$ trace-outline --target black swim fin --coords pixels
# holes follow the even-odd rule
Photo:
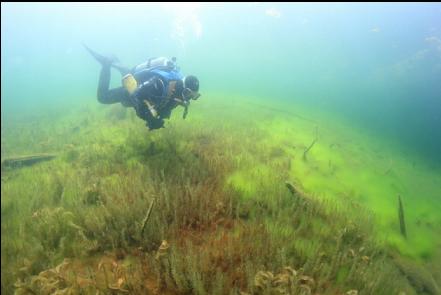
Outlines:
[[[121,74],[121,75],[125,75],[131,71],[126,67],[119,65],[118,65],[114,63],[119,63],[119,59],[115,56],[106,57],[96,52],[83,43],[83,45],[90,54],[102,65],[109,65],[113,67],[118,70]]]
[[[118,61],[119,60],[115,57],[106,57],[102,55],[99,54],[91,49],[83,43],[83,45],[86,49],[100,64],[105,65],[110,65],[113,63]]]
[[[111,65],[111,66],[118,70],[122,76],[124,76],[128,74],[129,72],[130,74],[130,69],[126,67],[120,65],[112,64]]]

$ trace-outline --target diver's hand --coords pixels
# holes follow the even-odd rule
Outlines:
[[[185,119],[188,113],[188,109],[190,102],[187,100],[183,100],[176,98],[174,98],[175,102],[177,102],[177,104],[182,106],[184,107],[183,118],[184,119]]]
[[[161,120],[158,118],[156,118],[152,116],[151,112],[148,108],[144,103],[140,101],[136,101],[136,102],[133,106],[135,110],[137,116],[141,119],[145,121],[147,126],[150,128],[148,129],[156,129],[155,127],[153,128],[149,127],[151,126],[150,122],[154,121],[155,120]],[[152,124],[152,126],[154,126],[158,125],[157,122]]]
[[[136,89],[135,92],[130,95],[130,100],[136,112],[137,116],[144,120],[147,120],[147,118],[150,113],[149,109],[148,108],[143,99],[140,99],[138,89]]]
[[[174,98],[174,100],[177,104],[187,108],[189,106],[190,102],[189,100],[184,100],[176,98]]]
[[[151,112],[151,111],[143,101],[135,98],[133,101],[133,106],[138,117],[145,121],[146,122],[146,126],[148,127],[150,131],[156,129],[163,128],[164,126],[164,121],[162,118],[158,117],[154,117]]]
[[[146,121],[146,125],[149,129],[149,131],[151,131],[157,129],[164,128],[164,120],[160,119],[151,118],[147,120]]]
[[[187,117],[188,113],[188,105],[184,107],[183,118],[184,119]]]

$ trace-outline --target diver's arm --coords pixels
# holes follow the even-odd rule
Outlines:
[[[132,95],[136,97],[139,100],[147,100],[152,101],[156,98],[161,97],[165,87],[163,81],[157,77],[152,77],[140,85],[138,87]]]
[[[140,85],[138,87],[132,94],[130,97],[135,108],[137,115],[148,123],[155,119],[157,120],[160,119],[157,111],[155,107],[156,100],[163,93],[164,83],[157,77],[152,77]]]
[[[184,107],[183,118],[184,119],[187,117],[188,113],[188,105]]]
[[[190,102],[188,101],[177,98],[174,98],[174,101],[179,105],[184,107],[183,119],[185,119],[188,113],[188,108],[190,104]]]
[[[188,101],[184,101],[184,100],[178,98],[174,98],[174,100],[177,104],[186,107],[184,106],[188,106],[189,102]]]

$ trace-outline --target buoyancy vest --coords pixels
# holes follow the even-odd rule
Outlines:
[[[170,64],[165,63],[154,64],[150,62],[146,62],[141,64],[134,68],[133,75],[139,85],[150,79],[155,76],[161,79],[164,84],[163,93],[161,94],[161,98],[167,98],[169,91],[170,83],[174,81],[182,81],[183,76],[179,70],[174,63]]]

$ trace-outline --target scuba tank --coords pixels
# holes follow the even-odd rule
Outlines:
[[[179,70],[176,63],[176,58],[172,57],[171,59],[164,57],[159,57],[157,58],[152,58],[145,62],[138,65],[134,67],[131,73],[136,81],[138,82],[138,86],[149,79],[154,76],[160,77],[164,82],[164,92],[160,96],[165,98],[169,92],[169,82],[173,81],[182,80],[183,77]]]
[[[163,84],[162,93],[148,99],[144,99],[143,102],[146,105],[153,117],[158,117],[158,113],[155,108],[157,107],[160,109],[167,104],[172,93],[177,90],[180,81],[182,81],[183,77],[176,65],[176,58],[169,59],[164,57],[150,59],[146,62],[140,64],[133,69],[130,74],[125,75],[122,79],[122,84],[131,96],[138,90],[136,89],[143,87],[143,83],[144,83],[155,76],[158,77]],[[149,101],[153,99],[153,102]]]
[[[138,85],[138,81],[146,80],[152,74],[154,74],[162,76],[166,76],[167,81],[174,78],[179,79],[182,77],[175,75],[171,75],[169,74],[171,71],[178,72],[179,70],[176,64],[176,56],[169,59],[165,57],[160,57],[156,58],[151,58],[147,61],[138,65],[132,69],[131,73],[125,75],[122,79],[122,84],[124,88],[128,91],[130,95],[137,89]]]
[[[183,79],[183,75],[180,73],[179,69],[176,64],[176,58],[169,59],[165,57],[160,57],[151,59],[135,67],[131,72],[134,78],[138,82],[138,86],[149,79],[155,76],[159,78],[163,81],[164,85],[163,92],[156,97],[159,99],[165,99],[169,97],[171,93],[170,83],[174,81],[178,82],[177,85]],[[172,84],[176,86],[176,83]]]
[[[140,64],[134,68],[133,72],[138,72],[144,70],[160,69],[169,70],[176,70],[177,68],[176,62],[176,58],[172,56],[172,60],[165,57],[159,57],[157,58],[152,58],[145,62]]]

